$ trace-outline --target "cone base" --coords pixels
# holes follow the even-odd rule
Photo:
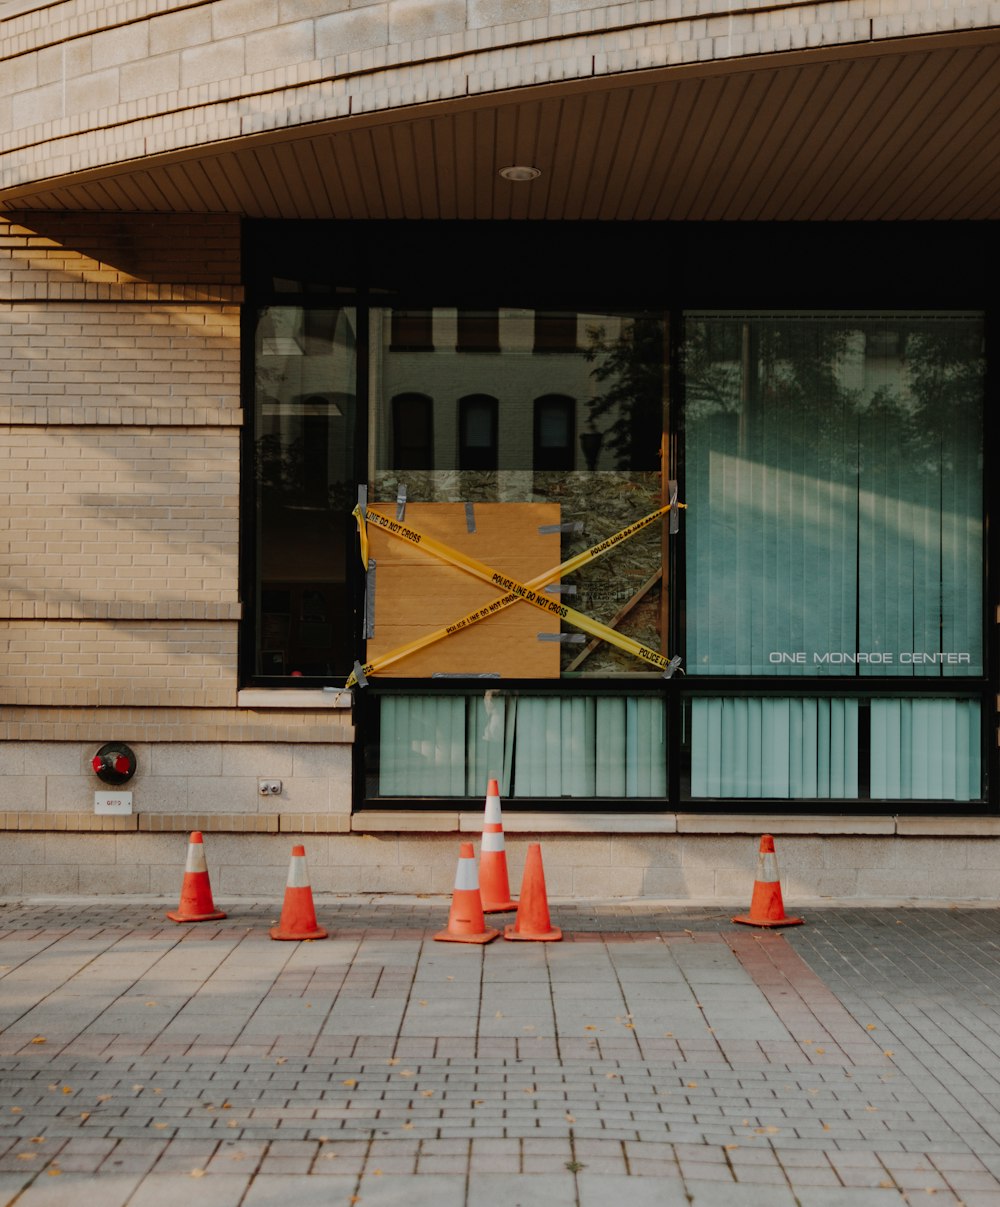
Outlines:
[[[272,940],[291,941],[323,939],[329,936],[325,929],[319,927],[309,930],[296,932],[283,930],[279,925],[270,929],[269,933]]]
[[[488,928],[479,934],[457,934],[444,930],[432,936],[433,940],[438,941],[478,944],[485,944],[499,936],[499,930]]]
[[[482,907],[484,913],[497,913],[512,912],[517,909],[517,903],[511,900],[504,901],[484,902]]]
[[[220,920],[226,918],[227,914],[221,911],[216,911],[200,914],[183,914],[179,909],[174,911],[169,911],[165,915],[168,919],[180,923],[185,923],[206,921],[213,920]]]
[[[731,922],[766,928],[775,928],[779,927],[804,924],[804,919],[800,917],[785,917],[778,919],[759,919],[749,914],[732,917]]]
[[[517,930],[516,923],[504,927],[504,939],[514,941],[537,941],[541,942],[558,941],[562,939],[562,928],[555,927],[545,932],[538,932],[527,930]]]

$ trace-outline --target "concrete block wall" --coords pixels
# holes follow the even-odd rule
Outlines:
[[[1000,874],[1000,838],[975,836],[872,837],[844,835],[837,837],[787,836],[777,841],[784,902],[790,913],[824,901],[995,902]],[[458,835],[427,833],[284,832],[280,829],[262,833],[212,832],[204,835],[214,895],[273,900],[280,909],[292,843],[304,841],[314,894],[452,894],[457,863]],[[608,899],[648,898],[747,907],[756,870],[758,836],[709,834],[621,835],[598,834],[577,836],[543,833],[529,838],[541,841],[549,898]],[[105,833],[16,832],[5,837],[6,858],[0,869],[0,896],[154,894],[168,898],[180,892],[187,838],[183,832],[116,832]],[[512,836],[506,842],[512,891],[519,892],[529,836]]]

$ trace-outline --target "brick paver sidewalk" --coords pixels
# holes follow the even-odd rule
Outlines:
[[[735,927],[723,911],[634,903],[551,903],[564,943],[459,945],[431,941],[447,914],[447,900],[316,898],[329,941],[272,943],[273,905],[231,901],[226,921],[178,927],[162,918],[171,903],[26,902],[0,906],[0,1203],[28,1207],[201,1207],[333,1204],[424,1207],[623,1204],[629,1207],[879,1207],[907,1203],[1000,1207],[1000,987],[996,909],[825,909],[809,914],[806,926],[778,934]]]

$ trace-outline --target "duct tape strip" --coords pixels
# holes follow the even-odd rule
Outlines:
[[[501,679],[500,672],[434,672],[430,677],[434,679]]]
[[[600,638],[662,671],[667,669],[668,661],[663,655],[564,604],[546,598],[530,587],[414,529],[391,520],[374,511],[368,514],[368,521],[398,539],[419,548],[478,579],[496,587],[549,614],[554,615],[594,637]]]
[[[573,595],[577,594],[577,586],[572,584],[549,584],[544,587],[545,593],[565,595]]]
[[[356,683],[359,687],[364,688],[368,686],[368,682],[363,669],[358,661],[355,661],[352,674],[346,686],[352,686]]]
[[[448,625],[428,633],[385,654],[366,664],[363,669],[366,675],[375,674],[409,655],[513,605],[519,598],[517,594],[509,593]],[[671,508],[664,506],[641,518],[593,546],[574,555],[559,565],[530,581],[528,587],[541,588],[611,551],[667,514]],[[353,676],[348,678],[346,686],[351,688],[354,684]],[[354,514],[361,525],[360,513],[357,509]],[[678,507],[686,507],[682,502]]]
[[[363,639],[373,638],[375,634],[375,609],[376,575],[377,562],[375,558],[370,558],[368,564],[365,583],[365,605]]]
[[[679,655],[676,655],[672,658],[671,658],[663,675],[664,678],[671,678],[675,672],[681,665],[681,659]]]
[[[396,520],[402,522],[405,518],[405,513],[407,493],[407,488],[405,483],[400,482],[397,486],[396,511]]]
[[[679,533],[679,515],[677,499],[678,495],[678,483],[674,480],[670,480],[668,485],[669,487],[669,499],[670,513],[668,527],[668,531],[671,536]]]
[[[465,502],[465,511],[467,532],[471,534],[476,533],[476,527],[474,507],[473,502]]]
[[[583,530],[583,522],[578,520],[564,522],[557,525],[545,525],[537,527],[539,534],[546,535],[561,533],[581,533]]]
[[[568,644],[581,644],[586,640],[583,634],[554,633],[544,632],[538,632],[536,636],[538,641],[557,642]]]

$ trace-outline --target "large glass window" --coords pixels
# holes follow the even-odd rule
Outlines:
[[[374,794],[384,797],[479,797],[490,779],[497,778],[502,796],[510,800],[601,799],[662,799],[666,792],[666,704],[656,696],[575,694],[571,696],[550,694],[530,695],[497,687],[469,694],[404,692],[380,697],[379,738],[370,761],[378,776]]]
[[[478,799],[494,776],[506,798],[527,808],[561,800],[580,808],[748,808],[768,800],[795,809],[930,809],[994,799],[992,725],[996,669],[987,651],[984,318],[978,311],[657,310],[657,284],[647,284],[639,309],[566,305],[568,297],[615,298],[616,282],[580,268],[552,273],[548,310],[464,301],[461,273],[435,284],[454,304],[433,306],[402,231],[376,274],[364,258],[336,265],[336,284],[314,279],[312,242],[299,274],[264,271],[262,252],[245,318],[253,349],[246,462],[254,486],[244,542],[247,682],[341,684],[368,675],[357,696],[367,798],[374,802]],[[692,294],[690,271],[678,269],[663,291]],[[360,498],[367,509],[362,541],[352,512]],[[685,506],[669,520],[663,510],[673,496]]]
[[[394,310],[373,310],[370,439],[370,502],[393,504],[405,485],[408,525],[430,524],[437,538],[520,583],[542,576],[664,505],[669,496],[659,468],[665,422],[665,323],[659,316],[623,313],[556,313],[548,326],[545,315],[528,309],[476,312],[439,308],[433,311],[434,352],[398,346]],[[628,639],[622,646],[600,639],[568,618],[551,625],[524,603],[476,624],[475,630],[441,640],[433,658],[402,659],[385,668],[385,675],[407,677],[481,669],[521,678],[662,674],[632,651],[635,644],[665,657],[666,598],[661,585],[667,526],[659,520],[606,554],[547,580],[539,590]],[[407,553],[404,567],[397,567],[398,542],[378,536],[385,556],[378,556],[374,633],[367,655],[376,661],[422,626],[447,625],[504,592],[477,586],[433,556]],[[425,399],[433,418],[421,422],[426,441],[411,440],[407,459],[399,458],[399,400]],[[539,331],[573,331],[557,357],[539,346]],[[550,538],[535,550],[539,530],[547,530]],[[507,626],[521,624],[517,639]]]
[[[983,675],[983,328],[981,316],[954,314],[821,314],[699,313],[686,315],[684,355],[688,671],[699,675],[956,679]],[[695,798],[837,798],[978,800],[982,794],[980,701],[892,696],[859,704],[856,700],[719,697],[694,700],[690,716],[691,795]]]
[[[685,325],[685,439],[688,665],[690,673],[722,675],[970,676],[983,674],[982,320],[976,315],[784,315],[688,314]]]
[[[351,630],[346,558],[349,514],[358,493],[353,457],[356,410],[356,330],[354,310],[275,305],[261,309],[256,316],[254,383],[254,437],[256,486],[255,675],[267,677],[334,677],[347,675],[355,658]]]

